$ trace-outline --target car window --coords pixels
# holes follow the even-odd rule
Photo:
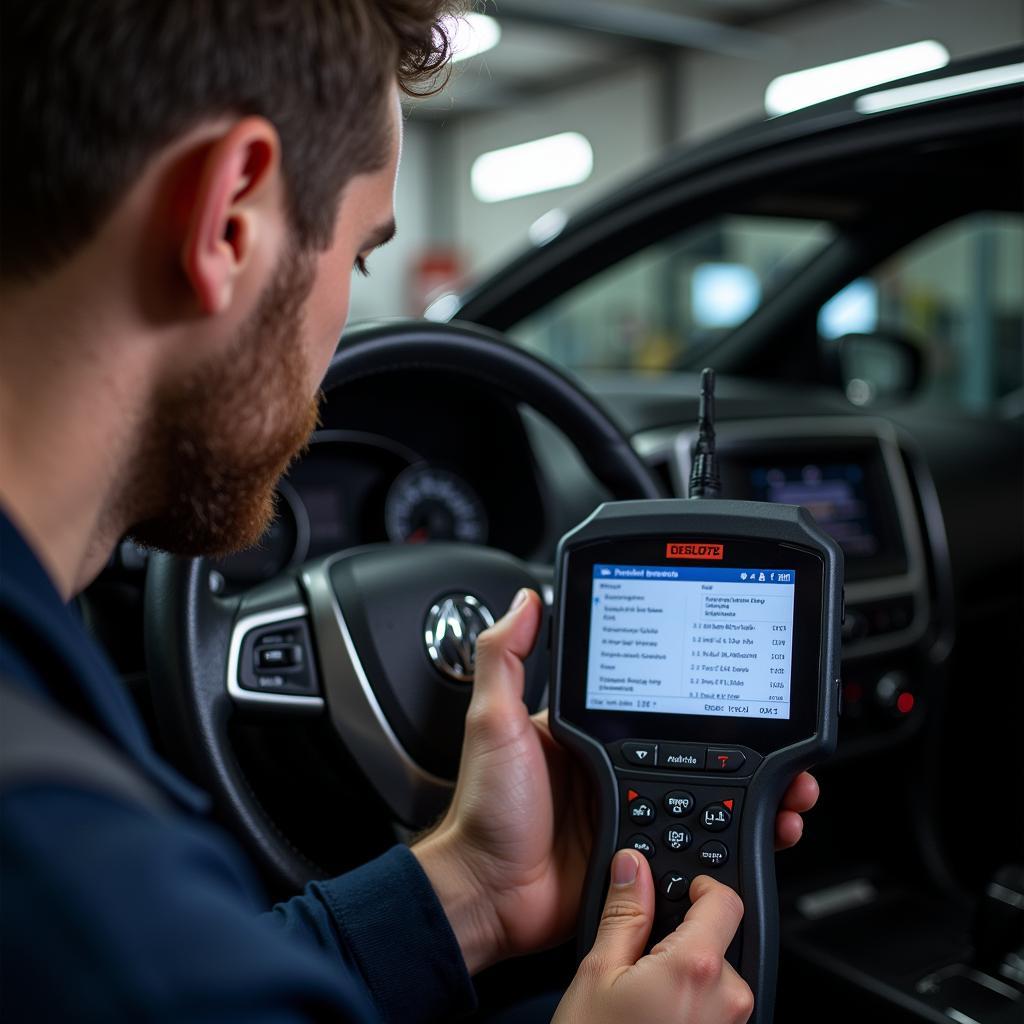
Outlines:
[[[770,294],[777,290],[830,241],[835,231],[823,221],[739,215],[726,215],[685,230],[669,239],[645,248],[576,286],[516,325],[509,333],[520,343],[571,369],[618,369],[658,371],[680,367],[748,318]]]
[[[918,349],[923,357],[922,397],[933,404],[950,403],[981,412],[992,409],[999,400],[1021,390],[1024,326],[1024,218],[1020,214],[985,212],[958,219],[926,235],[890,257],[868,275],[852,282],[821,307],[817,328],[823,346],[848,333],[896,336]],[[878,364],[873,371],[883,378],[887,368]]]

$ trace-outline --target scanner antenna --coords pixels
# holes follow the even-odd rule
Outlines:
[[[715,412],[714,392],[715,384],[715,370],[706,367],[702,372],[698,420],[698,435],[695,448],[689,484],[689,498],[715,498],[720,496],[721,485],[715,448],[715,430],[714,426]]]

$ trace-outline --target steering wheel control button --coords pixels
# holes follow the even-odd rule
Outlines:
[[[312,643],[307,622],[299,618],[283,622],[277,622],[248,631],[243,638],[236,665],[238,689],[232,692],[236,700],[244,700],[247,692],[261,695],[250,700],[269,700],[276,696],[316,698],[319,703],[319,688],[314,661],[311,656]]]
[[[671,769],[697,771],[703,769],[705,764],[706,747],[689,744],[663,743],[658,745],[658,766]]]
[[[724,866],[729,860],[729,851],[725,844],[715,839],[702,845],[698,851],[697,856],[702,865],[714,869]]]
[[[641,853],[650,861],[655,856],[655,848],[653,843],[648,837],[641,834],[637,834],[630,837],[626,844],[626,848],[630,848]]]
[[[665,899],[675,902],[687,898],[690,881],[687,877],[677,872],[670,872],[662,877],[659,888],[661,894]]]
[[[730,748],[710,748],[707,752],[707,767],[708,771],[732,773],[737,771],[744,765],[746,758],[742,751]]]
[[[653,743],[627,741],[622,743],[621,749],[624,759],[631,764],[641,767],[655,767],[657,759],[657,745]]]
[[[685,827],[678,825],[671,825],[664,831],[664,841],[667,846],[674,851],[680,852],[688,849],[692,842],[692,834]]]
[[[294,644],[279,643],[272,645],[264,645],[256,648],[255,653],[257,671],[263,670],[290,669],[300,667],[303,662],[303,652],[301,646]]]
[[[261,673],[256,676],[256,683],[259,689],[267,691],[281,691],[288,687],[291,681],[290,677],[279,674],[273,674]]]
[[[701,814],[701,824],[704,829],[711,832],[721,832],[728,828],[732,819],[732,810],[733,800],[712,804],[704,808]]]
[[[628,805],[627,811],[629,819],[638,824],[647,824],[651,822],[655,819],[656,813],[654,804],[647,798],[639,796],[635,796],[630,801]]]
[[[693,810],[695,803],[693,795],[688,792],[674,789],[666,794],[663,801],[665,810],[670,816],[678,818],[688,816]]]

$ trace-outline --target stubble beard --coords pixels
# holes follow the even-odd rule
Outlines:
[[[275,516],[275,486],[293,458],[304,448],[317,423],[319,396],[309,397],[307,360],[299,340],[304,307],[313,283],[313,260],[295,251],[285,257],[259,304],[225,354],[160,395],[138,461],[135,498],[148,512],[129,532],[132,538],[145,546],[185,556],[220,556],[256,544]]]

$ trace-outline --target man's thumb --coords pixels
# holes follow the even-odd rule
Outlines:
[[[611,878],[608,894],[592,952],[605,967],[631,967],[641,957],[650,934],[654,908],[653,882],[647,860],[639,853],[632,850],[620,850],[613,859],[610,872]]]
[[[474,698],[478,702],[488,699],[513,699],[521,702],[524,684],[523,661],[528,657],[535,643],[543,612],[539,596],[532,590],[525,589],[518,592],[508,612],[476,640]]]

